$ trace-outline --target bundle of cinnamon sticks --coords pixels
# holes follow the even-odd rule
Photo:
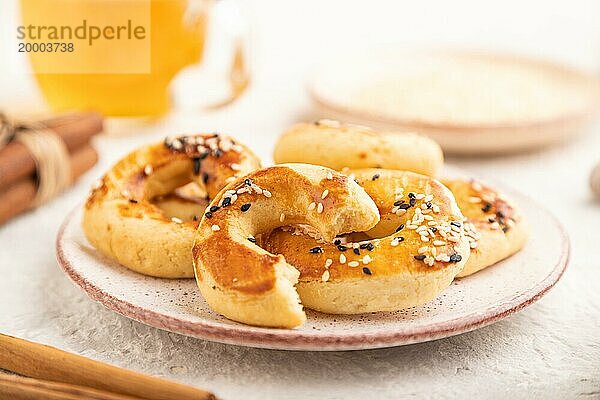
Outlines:
[[[32,208],[37,190],[36,163],[32,155],[24,144],[18,141],[12,141],[0,150],[0,224],[25,211]],[[91,137],[102,131],[103,127],[102,117],[98,113],[89,112],[64,115],[39,122],[45,127],[56,134],[64,142],[69,154],[69,162],[71,166],[72,183],[86,171],[90,169],[97,161],[97,154],[90,142]]]

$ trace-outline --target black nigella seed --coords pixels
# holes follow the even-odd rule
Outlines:
[[[450,261],[453,262],[460,262],[462,260],[462,256],[458,254],[452,254],[450,257]]]
[[[501,219],[505,218],[505,214],[501,211],[497,211],[496,213],[497,217]]]
[[[139,203],[138,202],[137,200],[133,199],[129,199],[129,202],[135,204]]]
[[[486,203],[482,209],[480,209],[484,212],[487,212],[491,210],[492,204],[490,203]]]
[[[253,237],[248,237],[248,241],[253,242],[251,243],[256,243],[256,239]]]
[[[404,237],[400,236],[394,238],[396,241],[397,242],[399,243],[404,241],[405,239]]]
[[[213,155],[218,158],[222,156],[223,152],[219,149],[216,149],[213,151]]]
[[[491,223],[497,222],[496,221],[494,217],[490,217],[489,219],[488,217],[488,222]]]
[[[230,205],[231,203],[231,198],[229,197],[225,197],[222,202],[222,207],[226,207]]]
[[[244,212],[248,211],[251,206],[251,204],[249,203],[245,203],[247,204],[243,204],[240,209],[241,209],[242,212]]]
[[[431,231],[435,233],[435,231],[436,233],[438,229],[436,227],[432,227],[431,230]]]
[[[410,206],[414,206],[416,204],[416,200],[415,198],[411,198],[409,202]]]
[[[209,219],[213,216],[212,212],[208,211],[210,212],[206,212],[205,215],[205,217]]]
[[[341,244],[341,240],[339,239],[335,239],[333,243],[335,244],[333,245],[337,245],[336,246]]]
[[[211,206],[209,210],[211,212],[215,212],[221,207],[217,206]]]
[[[208,173],[204,173],[203,176],[203,178],[202,179],[204,184],[206,184],[208,182],[209,178],[209,177]]]
[[[416,260],[420,260],[421,261],[425,259],[427,257],[423,254],[418,254],[420,255],[415,255],[414,257]]]
[[[198,221],[198,216],[197,215],[193,215],[193,221]]]
[[[252,182],[251,180],[247,178],[247,179],[244,180],[244,185],[249,186],[253,183]]]
[[[208,157],[209,153],[208,151],[204,151],[204,152],[200,154],[198,158],[202,161],[203,160],[207,157]]]
[[[377,180],[380,176],[380,174],[374,174],[372,177],[372,181],[373,181]]]
[[[323,253],[323,249],[321,247],[317,246],[318,247],[314,247],[309,250],[309,253],[317,254],[318,253]]]
[[[429,210],[432,206],[432,203],[430,202],[426,202],[426,206]]]
[[[360,255],[360,251],[359,248],[353,248],[353,252],[357,255]]]
[[[193,171],[194,175],[200,175],[201,161],[199,157],[195,157],[191,160],[193,160]]]
[[[408,197],[411,199],[416,199],[416,197],[415,193],[411,192],[408,194]]]
[[[403,203],[405,204],[400,204],[399,207],[401,209],[407,210],[408,209],[412,206],[409,204]]]
[[[369,251],[375,250],[374,249],[374,245],[372,243],[368,243],[367,248]]]
[[[402,230],[402,228],[403,230],[405,226],[406,225],[402,224],[394,231],[397,232],[398,232]]]
[[[451,224],[452,225],[457,227],[461,227],[461,223],[459,222],[452,221]]]
[[[395,206],[399,206],[404,203],[406,202],[404,200],[400,200],[395,202],[394,203],[393,205]]]
[[[362,269],[364,274],[371,275],[372,275],[372,271],[367,267],[363,267],[363,269]]]
[[[368,243],[362,243],[364,244],[360,244],[359,247],[361,249],[366,249],[368,247]]]
[[[503,233],[506,233],[509,229],[510,228],[506,226],[502,228]]]
[[[341,245],[337,245],[338,250],[342,252],[346,251],[347,249],[347,247],[343,245],[339,244]]]

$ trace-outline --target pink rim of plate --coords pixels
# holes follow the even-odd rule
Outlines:
[[[484,314],[474,313],[450,320],[418,327],[391,331],[380,331],[364,333],[336,333],[312,332],[284,329],[262,328],[240,324],[232,325],[209,321],[191,322],[138,306],[123,299],[112,296],[93,284],[78,272],[65,254],[63,244],[65,230],[79,209],[79,206],[67,216],[58,233],[56,243],[56,252],[58,264],[76,285],[82,288],[90,298],[119,314],[137,321],[160,329],[215,342],[261,348],[290,350],[330,351],[368,349],[406,345],[439,339],[464,333],[489,325],[517,312],[541,298],[557,283],[565,271],[570,259],[570,244],[568,236],[561,225],[553,215],[544,209],[544,213],[561,234],[562,244],[561,255],[548,275],[531,289],[491,309]]]

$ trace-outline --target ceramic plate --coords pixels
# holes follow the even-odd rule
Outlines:
[[[520,253],[472,276],[457,280],[435,300],[425,305],[391,313],[372,313],[349,316],[324,314],[307,310],[308,322],[298,329],[274,329],[253,327],[231,321],[212,311],[202,298],[193,279],[171,280],[148,277],[135,273],[104,257],[87,242],[81,227],[82,209],[78,208],[67,217],[57,236],[57,259],[64,272],[94,300],[124,316],[161,329],[212,341],[245,346],[292,350],[352,350],[396,346],[438,339],[470,331],[487,325],[506,317],[539,299],[559,280],[565,269],[569,258],[569,241],[561,226],[551,214],[530,199],[513,193],[514,199],[524,210],[530,225],[530,241]]]
[[[463,154],[501,153],[524,150],[565,141],[584,130],[599,112],[598,79],[571,68],[555,63],[505,54],[461,51],[457,50],[415,50],[393,47],[363,49],[335,54],[318,66],[309,85],[309,90],[321,117],[357,123],[388,131],[413,131],[430,136],[448,153]]]

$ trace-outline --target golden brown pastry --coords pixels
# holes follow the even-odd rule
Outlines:
[[[350,178],[362,186],[377,205],[382,220],[367,233],[373,238],[365,238],[364,234],[356,234],[330,241],[308,226],[285,227],[275,231],[264,240],[264,248],[275,254],[282,254],[300,273],[297,289],[304,306],[324,312],[348,314],[381,311],[393,311],[425,303],[437,297],[463,268],[469,256],[469,243],[461,228],[463,217],[450,191],[438,181],[425,176],[409,172],[377,169],[350,170]]]
[[[321,236],[331,242],[337,234],[371,229],[379,220],[377,208],[371,199],[359,185],[347,177],[327,168],[305,164],[285,164],[256,171],[227,186],[211,203],[211,207],[219,207],[216,211],[204,216],[199,226],[193,251],[197,282],[202,294],[212,309],[233,320],[253,325],[290,328],[301,325],[306,319],[295,285],[299,275],[298,270],[287,262],[283,256],[271,253],[255,244],[259,235],[289,224],[307,224],[315,227]]]
[[[520,250],[525,244],[527,240],[527,229],[525,221],[518,208],[505,196],[489,186],[476,180],[465,178],[447,179],[441,180],[454,194],[460,208],[466,218],[465,225],[472,250],[468,261],[463,270],[457,277],[465,277],[494,264],[510,256]]]
[[[279,137],[275,147],[274,156],[275,163],[299,162],[325,166],[337,170],[341,170],[346,167],[351,168],[383,168],[412,171],[430,176],[435,176],[443,164],[443,152],[437,143],[426,137],[411,133],[392,133],[378,132],[370,128],[357,125],[345,124],[330,120],[321,120],[314,123],[301,123],[293,126]]]
[[[205,206],[201,202],[195,205],[188,200],[181,210],[176,210],[176,204],[181,203],[181,199],[168,198],[175,190],[191,182],[196,182],[204,188],[209,197],[215,196],[230,180],[261,167],[258,158],[247,148],[229,137],[216,134],[200,134],[167,139],[162,143],[143,147],[129,154],[115,165],[102,179],[92,191],[84,207],[83,222],[84,231],[91,244],[103,253],[128,268],[146,275],[168,278],[190,278],[194,276],[191,253],[197,222],[193,217],[202,215]],[[191,216],[193,220],[185,220],[180,217]]]

